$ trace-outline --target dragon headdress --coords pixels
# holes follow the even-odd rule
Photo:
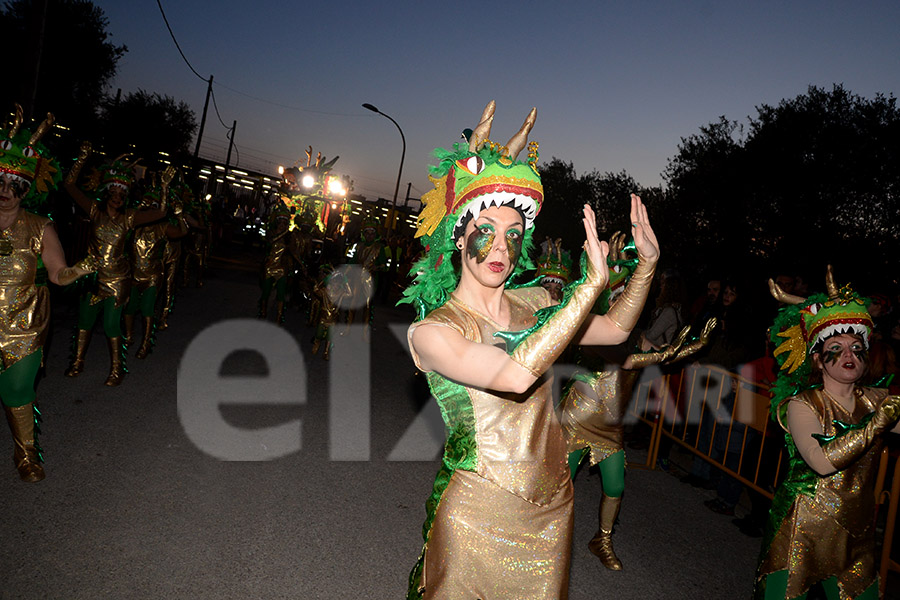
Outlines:
[[[780,368],[777,380],[773,388],[772,413],[776,419],[778,408],[785,399],[798,393],[807,387],[812,364],[810,356],[820,342],[834,335],[845,333],[859,335],[867,349],[869,336],[873,328],[873,321],[867,310],[868,301],[852,290],[849,284],[839,288],[835,284],[830,264],[826,273],[826,294],[813,294],[809,299],[785,293],[773,280],[769,280],[770,291],[775,298],[786,305],[780,310],[769,332],[770,341],[775,345],[774,355]]]
[[[44,199],[49,191],[56,188],[62,178],[57,165],[40,140],[54,124],[54,116],[48,113],[47,117],[33,133],[23,129],[23,110],[17,103],[13,123],[6,129],[0,132],[0,173],[4,173],[20,181],[26,190],[20,199],[27,205],[39,203]]]
[[[425,256],[415,264],[411,272],[416,275],[415,281],[405,292],[401,302],[415,303],[420,318],[444,303],[458,283],[459,274],[452,265],[451,256],[456,251],[455,240],[459,233],[457,229],[469,215],[476,220],[481,211],[492,206],[510,205],[520,210],[525,220],[525,231],[522,251],[512,277],[534,267],[528,255],[532,248],[533,223],[543,203],[543,190],[536,164],[538,157],[536,142],[530,142],[526,161],[517,160],[518,155],[527,143],[527,137],[536,120],[536,109],[532,109],[519,131],[503,146],[488,140],[496,104],[491,100],[484,110],[478,125],[468,136],[468,144],[455,143],[453,151],[440,148],[434,152],[439,164],[430,168],[429,178],[435,187],[422,197],[424,207],[418,218],[417,235],[425,247]]]
[[[537,261],[537,267],[536,278],[542,282],[549,280],[564,285],[571,281],[572,260],[569,252],[562,249],[561,244],[561,239],[548,240],[546,252],[539,257]]]

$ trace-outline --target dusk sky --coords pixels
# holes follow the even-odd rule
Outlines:
[[[534,105],[539,113],[531,138],[539,142],[542,163],[554,157],[573,162],[577,172],[625,170],[644,186],[659,185],[668,159],[675,154],[679,140],[722,115],[745,123],[757,106],[797,96],[813,85],[830,89],[835,82],[864,97],[900,94],[900,2],[813,2],[643,1],[479,2],[303,2],[264,0],[161,0],[168,20],[187,59],[204,78],[212,74],[219,113],[228,126],[237,119],[238,166],[275,173],[279,164],[292,165],[309,145],[328,158],[341,155],[333,170],[354,179],[356,194],[392,198],[401,152],[401,138],[392,122],[360,106],[371,102],[401,125],[408,143],[399,198],[411,181],[416,199],[432,187],[425,176],[433,148],[451,145],[465,127],[474,127],[486,102],[495,98],[497,109],[491,139],[505,144]],[[111,90],[158,92],[189,103],[200,120],[207,86],[184,63],[168,32],[155,0],[94,0],[108,16],[112,42],[129,46]],[[206,157],[225,159],[226,131],[211,107],[200,153]]]

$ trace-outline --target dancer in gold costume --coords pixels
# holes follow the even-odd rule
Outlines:
[[[527,255],[532,249],[533,224],[543,201],[535,142],[530,143],[527,162],[517,160],[537,115],[534,110],[505,147],[488,140],[495,105],[491,101],[474,131],[466,131],[469,144],[456,144],[455,151],[437,150],[441,165],[431,170],[435,189],[425,195],[417,236],[422,237],[427,253],[415,266],[416,281],[405,293],[404,301],[415,302],[420,317],[408,330],[409,345],[416,365],[425,372],[432,392],[440,405],[449,432],[443,458],[426,511],[423,551],[410,576],[409,598],[560,599],[567,597],[573,496],[562,429],[552,408],[550,366],[572,339],[584,344],[608,344],[624,342],[644,304],[659,252],[642,203],[633,195],[631,216],[641,262],[623,299],[604,317],[588,313],[607,282],[606,243],[598,240],[593,210],[584,206],[585,250],[584,275],[567,289],[560,304],[554,306],[547,291],[538,286],[515,289],[506,285],[511,276],[533,266]]]
[[[139,360],[148,357],[154,343],[156,294],[163,283],[164,267],[163,257],[167,240],[171,238],[181,238],[188,232],[188,225],[183,216],[180,201],[174,201],[173,214],[180,226],[174,226],[168,219],[136,227],[131,247],[132,265],[132,277],[130,297],[124,311],[125,337],[126,349],[134,340],[134,327],[136,314],[140,312],[143,318],[143,337],[141,345],[135,355]],[[144,192],[138,212],[157,209],[166,204],[171,180],[174,175],[174,168],[170,167],[162,173],[159,187],[153,186]]]
[[[287,286],[287,279],[291,257],[288,248],[291,233],[290,231],[291,215],[289,210],[282,200],[276,200],[266,228],[267,253],[260,278],[261,288],[261,295],[258,302],[258,317],[265,319],[268,313],[269,297],[274,286],[276,293],[276,323],[284,323],[284,308]]]
[[[805,598],[809,589],[820,581],[829,599],[875,599],[879,597],[878,580],[875,570],[875,499],[873,493],[879,455],[885,432],[900,429],[896,424],[900,411],[900,396],[888,396],[886,390],[857,385],[866,372],[868,343],[873,326],[865,301],[848,286],[836,287],[829,265],[826,280],[827,293],[804,298],[784,293],[773,281],[768,282],[775,298],[790,305],[781,310],[769,332],[781,370],[773,390],[772,416],[784,430],[789,457],[789,472],[775,494],[763,541],[762,554],[757,574],[756,597],[763,600]]]
[[[166,236],[163,256],[163,273],[164,291],[163,306],[157,327],[158,332],[168,329],[168,319],[174,307],[176,287],[176,279],[182,254],[182,237],[170,237]],[[180,215],[173,214],[169,220],[171,224],[181,227],[183,219],[190,225],[191,218],[184,214],[183,208],[193,203],[193,193],[185,181],[179,177],[172,185],[172,190],[176,198],[175,203],[183,207]]]
[[[686,327],[672,344],[657,351],[643,353],[638,351],[627,355],[621,364],[610,364],[602,371],[576,373],[564,394],[560,406],[560,418],[567,442],[570,466],[573,479],[580,463],[586,455],[591,466],[598,465],[602,479],[603,491],[599,508],[599,529],[587,546],[598,557],[607,569],[621,570],[623,565],[613,550],[612,539],[613,527],[619,512],[624,491],[625,466],[623,419],[642,369],[652,365],[677,362],[695,353],[708,343],[709,336],[716,324],[716,319],[709,319],[697,340],[687,340],[690,327]],[[611,238],[608,262],[610,277],[609,292],[602,295],[598,303],[601,314],[606,312],[614,305],[635,267],[635,261],[626,255],[626,248],[633,250],[633,244],[626,245],[624,236],[617,232]]]
[[[52,114],[32,133],[22,129],[22,109],[17,104],[15,119],[11,127],[0,132],[0,397],[14,441],[14,463],[22,481],[37,482],[45,478],[40,447],[36,439],[38,413],[35,403],[35,378],[42,362],[44,344],[50,317],[48,281],[65,286],[90,271],[79,266],[67,267],[63,250],[51,219],[26,211],[22,206],[40,202],[49,190],[56,187],[60,178],[56,164],[39,141],[52,125]]]
[[[103,325],[108,344],[111,366],[109,375],[104,384],[117,387],[123,380],[126,373],[123,336],[121,327],[122,311],[129,297],[131,278],[130,262],[126,250],[128,237],[137,225],[157,221],[165,216],[165,207],[140,212],[125,208],[128,193],[134,180],[134,162],[127,164],[125,154],[102,168],[98,189],[101,198],[97,202],[78,187],[77,180],[85,162],[91,154],[91,146],[85,142],[82,146],[79,156],[65,180],[65,188],[79,206],[90,217],[91,235],[88,247],[88,256],[97,263],[97,290],[83,295],[80,301],[79,312],[73,357],[65,375],[73,378],[82,372],[86,353],[92,330],[101,310],[103,314]]]

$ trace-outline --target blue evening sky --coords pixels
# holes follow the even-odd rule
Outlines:
[[[278,164],[293,164],[309,145],[329,158],[340,155],[334,170],[355,180],[355,193],[392,198],[401,151],[400,135],[390,121],[361,107],[367,101],[393,117],[405,131],[407,147],[400,197],[412,181],[414,198],[431,188],[425,175],[433,147],[451,145],[464,127],[474,127],[487,100],[498,102],[492,138],[504,144],[534,105],[539,113],[531,138],[538,141],[544,162],[554,156],[574,163],[577,172],[626,170],[645,186],[662,184],[661,174],[681,139],[721,116],[744,121],[761,104],[772,104],[805,92],[810,84],[830,89],[835,82],[864,97],[900,92],[900,2],[641,1],[389,2],[307,2],[263,0],[161,0],[169,22],[187,58],[202,76],[214,75],[214,89],[220,116],[229,127],[236,118],[239,166],[275,173]],[[207,86],[184,63],[169,35],[155,0],[94,0],[106,13],[113,42],[129,46],[112,86],[126,93],[140,88],[186,101],[200,118]],[[227,132],[211,108],[200,154],[224,160]]]

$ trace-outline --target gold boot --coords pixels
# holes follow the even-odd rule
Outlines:
[[[168,304],[163,308],[159,321],[157,325],[157,331],[164,331],[169,327],[167,322],[170,310]]]
[[[126,351],[133,341],[134,339],[134,330],[135,314],[123,314],[124,328],[123,341]]]
[[[108,386],[118,386],[123,380],[126,374],[123,353],[123,345],[121,337],[111,337],[107,339],[110,354],[111,368],[110,373],[104,384]]]
[[[91,336],[91,330],[78,329],[76,334],[74,351],[69,368],[65,372],[66,377],[76,377],[83,371],[86,352]]]
[[[143,359],[149,355],[153,345],[154,321],[153,317],[144,317],[144,336],[140,347],[136,354],[136,358]]]
[[[35,425],[33,403],[17,407],[10,407],[4,406],[8,423],[14,439],[14,463],[22,480],[28,482],[37,482],[43,480],[45,475],[35,443],[34,434]]]
[[[600,528],[588,545],[590,551],[598,557],[607,569],[619,571],[623,569],[622,563],[615,554],[611,541],[612,532],[621,504],[621,497],[613,498],[604,494],[602,497],[599,512]]]

